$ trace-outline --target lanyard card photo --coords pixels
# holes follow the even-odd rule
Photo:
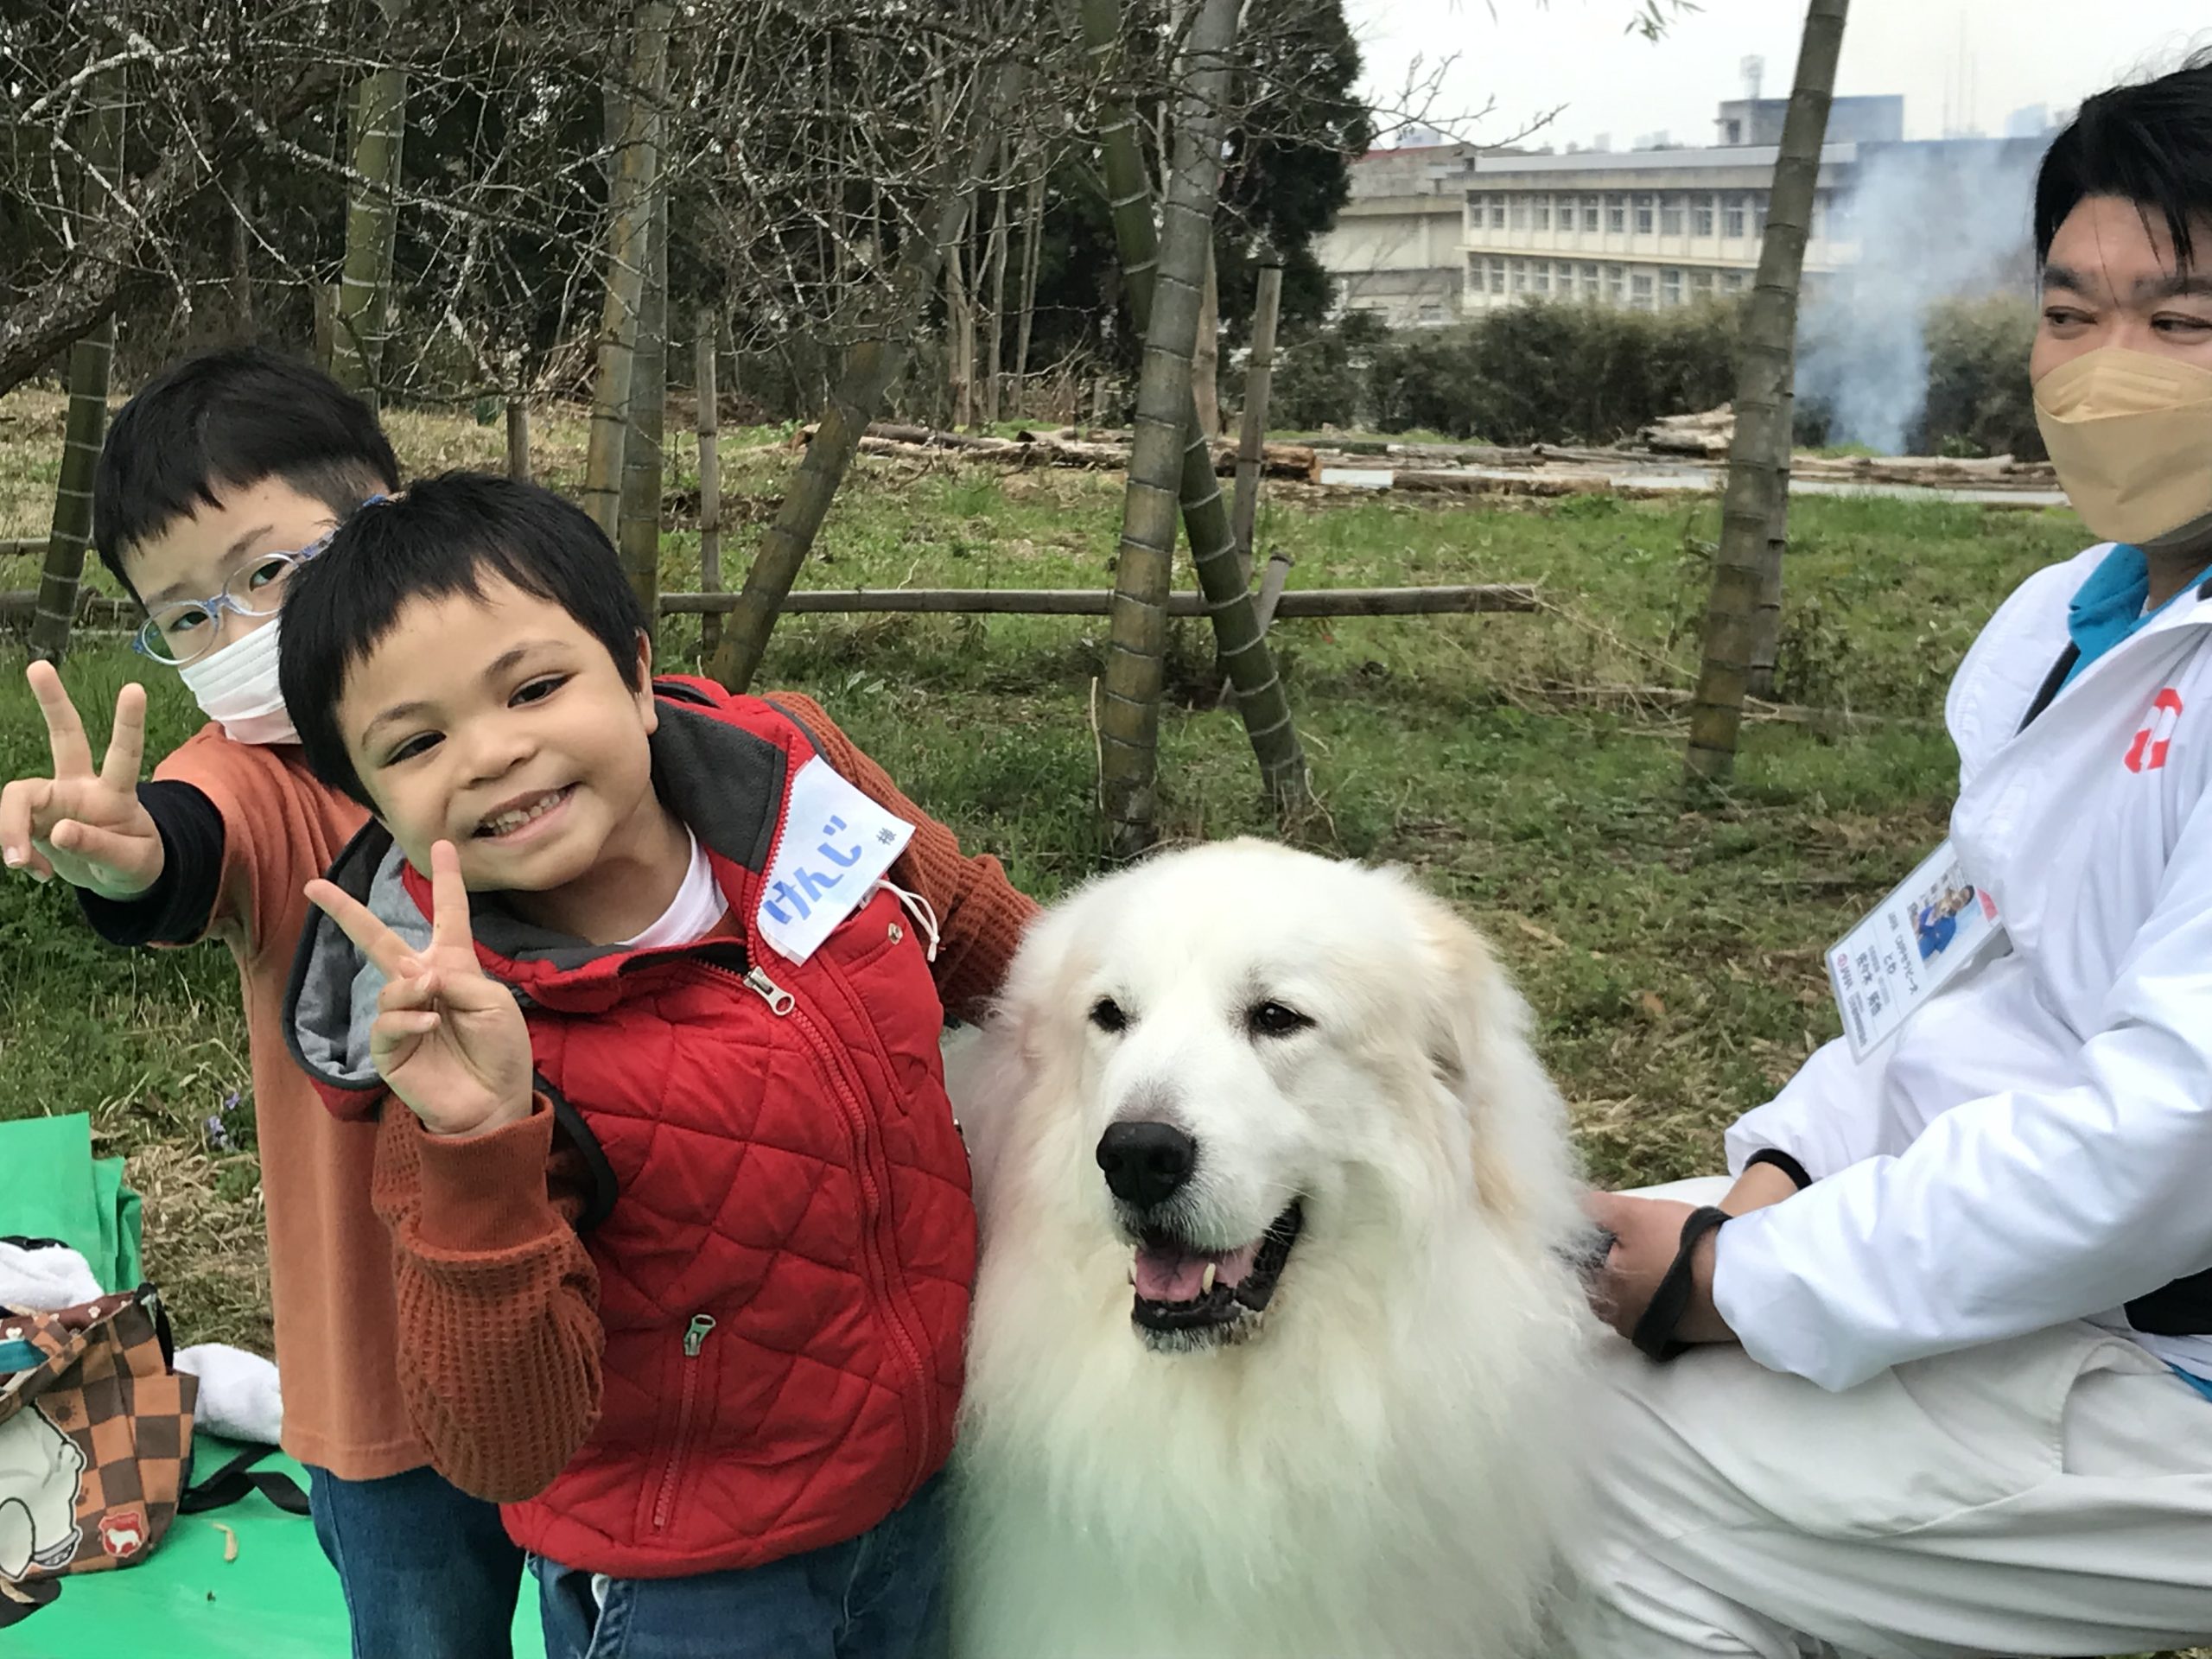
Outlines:
[[[1827,953],[1832,987],[1853,1057],[1862,1058],[1897,1031],[1910,1013],[1979,954],[1999,927],[1995,901],[1968,881],[1950,842],[1945,842]]]

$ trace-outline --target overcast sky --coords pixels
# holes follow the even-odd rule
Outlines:
[[[1438,113],[1469,113],[1496,99],[1497,111],[1464,136],[1496,143],[1554,106],[1565,106],[1537,142],[1589,143],[1604,133],[1620,149],[1663,130],[1678,143],[1710,141],[1715,104],[1743,93],[1742,59],[1764,57],[1765,96],[1788,95],[1802,14],[1801,0],[1702,0],[1701,10],[1679,17],[1657,44],[1623,33],[1634,0],[1344,0],[1366,59],[1365,91],[1377,105],[1398,105],[1409,65],[1453,53]],[[1851,8],[1836,90],[1840,94],[1904,94],[1907,137],[1940,137],[1946,125],[2001,134],[2012,111],[2039,103],[2056,112],[2114,79],[2175,63],[2191,45],[2212,46],[2212,13],[2204,0],[1859,0]]]

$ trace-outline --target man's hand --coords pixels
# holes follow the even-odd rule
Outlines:
[[[1695,1207],[1686,1203],[1593,1192],[1586,1197],[1583,1207],[1594,1223],[1612,1234],[1615,1241],[1604,1262],[1587,1278],[1587,1295],[1593,1312],[1623,1337],[1630,1337],[1678,1253],[1683,1225]],[[1714,1308],[1712,1294],[1717,1232],[1707,1232],[1693,1253],[1693,1290],[1673,1336],[1682,1342],[1705,1343],[1733,1341],[1733,1334]]]
[[[159,880],[165,856],[160,832],[137,795],[144,742],[145,693],[137,683],[125,685],[118,695],[110,745],[96,773],[85,728],[53,665],[35,662],[26,676],[47,724],[53,767],[52,778],[17,779],[0,790],[0,861],[42,881],[55,877],[108,899],[126,900],[143,895]]]
[[[429,1132],[442,1135],[468,1135],[527,1117],[531,1110],[533,1072],[527,1027],[512,993],[484,973],[475,954],[456,848],[442,840],[432,850],[433,933],[429,949],[419,955],[363,905],[327,880],[308,882],[305,893],[388,977],[371,1032],[370,1057],[379,1076]]]

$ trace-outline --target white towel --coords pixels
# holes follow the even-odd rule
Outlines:
[[[103,1294],[82,1254],[59,1243],[33,1249],[0,1242],[0,1306],[22,1312],[52,1313],[93,1300]]]
[[[175,1370],[196,1375],[200,1383],[195,1414],[196,1426],[230,1439],[274,1446],[281,1440],[282,1407],[278,1369],[267,1358],[225,1344],[207,1344],[180,1349],[175,1356]]]

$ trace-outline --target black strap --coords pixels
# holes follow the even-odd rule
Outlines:
[[[1654,1361],[1670,1361],[1692,1344],[1675,1339],[1674,1333],[1688,1306],[1694,1285],[1693,1261],[1696,1247],[1705,1236],[1731,1219],[1727,1212],[1712,1205],[1695,1209],[1683,1223],[1677,1254],[1631,1334],[1633,1344]]]
[[[295,1479],[277,1471],[257,1471],[253,1466],[271,1454],[275,1448],[254,1446],[238,1453],[207,1478],[188,1488],[178,1500],[179,1514],[199,1514],[231,1506],[257,1491],[280,1510],[303,1516],[310,1513],[308,1498]]]
[[[2079,645],[2069,641],[2045,677],[2016,731],[2015,736],[2028,728],[2049,706],[2062,689],[2080,658],[2081,653]]]
[[[1789,1154],[1778,1148],[1763,1148],[1751,1155],[1746,1161],[1745,1169],[1762,1165],[1770,1165],[1778,1169],[1790,1179],[1796,1188],[1802,1192],[1813,1184],[1812,1179],[1800,1161]]]

